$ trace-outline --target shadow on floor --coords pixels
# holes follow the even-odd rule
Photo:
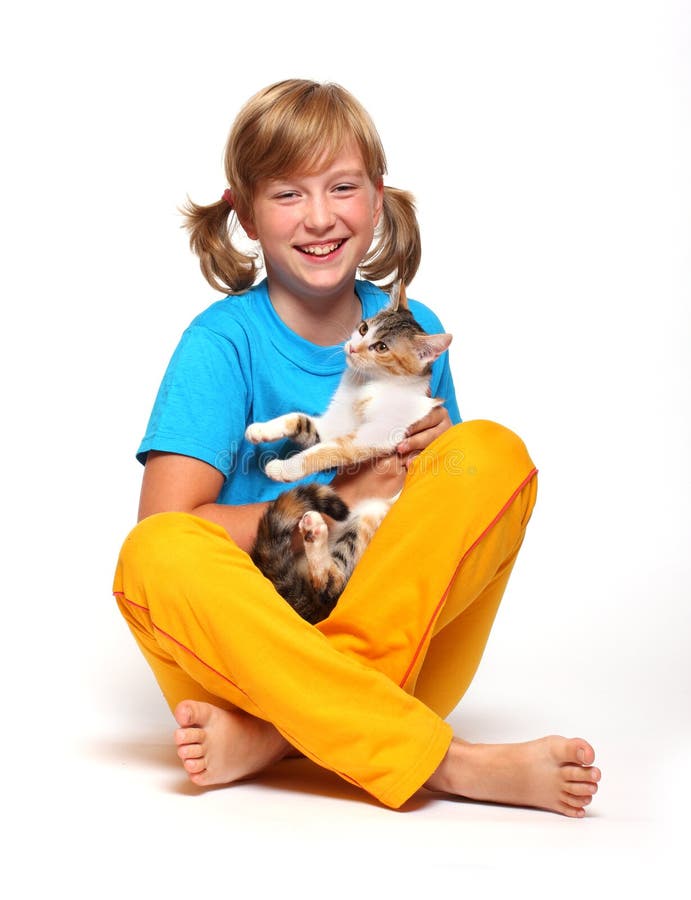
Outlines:
[[[202,795],[211,791],[228,790],[228,785],[206,788],[196,787],[184,775],[174,746],[169,736],[156,735],[142,736],[139,740],[99,739],[84,742],[82,748],[85,756],[104,765],[135,767],[142,770],[155,770],[162,774],[177,776],[163,787],[171,793],[190,796]],[[347,801],[383,808],[381,804],[362,790],[329,771],[304,758],[283,760],[246,781],[255,787]],[[399,809],[403,812],[413,811],[426,805],[436,795],[420,792],[412,797]]]

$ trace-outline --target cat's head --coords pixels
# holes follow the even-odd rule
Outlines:
[[[431,370],[431,365],[450,345],[452,338],[450,334],[427,334],[417,322],[408,308],[404,286],[401,282],[392,289],[392,303],[374,316],[361,322],[345,345],[346,361],[349,367],[360,374],[371,377],[379,377],[401,375],[427,375]]]

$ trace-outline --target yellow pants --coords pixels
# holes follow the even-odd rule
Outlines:
[[[536,471],[522,442],[512,432],[491,422],[475,421],[455,426],[431,444],[412,464],[402,495],[385,518],[330,617],[314,627],[298,617],[219,525],[184,513],[162,513],[141,521],[124,541],[113,588],[121,609],[172,710],[183,699],[203,700],[227,708],[235,706],[271,722],[288,741],[315,762],[360,786],[389,807],[397,808],[426,781],[445,756],[453,733],[444,719],[464,694],[477,668],[536,499]]]

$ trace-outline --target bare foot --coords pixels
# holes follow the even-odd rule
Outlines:
[[[516,744],[471,744],[454,737],[445,758],[425,786],[429,788],[477,800],[540,808],[558,812],[568,816],[582,818],[585,814],[585,806],[590,803],[601,777],[599,769],[593,767],[594,751],[587,742],[579,738],[569,739],[557,736],[550,736],[534,741]]]
[[[191,781],[200,787],[230,783],[256,773],[287,755],[293,749],[270,723],[253,717],[240,710],[227,711],[204,702],[184,701],[176,707],[174,715],[179,727],[175,733],[178,754]]]

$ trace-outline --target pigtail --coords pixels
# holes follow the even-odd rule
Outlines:
[[[225,294],[232,293],[240,293],[249,289],[254,283],[257,271],[257,254],[246,254],[237,249],[232,242],[232,232],[238,221],[228,221],[234,214],[231,206],[225,198],[208,206],[196,205],[189,198],[181,210],[185,218],[184,227],[190,232],[190,247],[199,257],[203,275],[213,288]]]
[[[389,287],[398,279],[406,286],[412,280],[419,266],[421,255],[421,243],[413,196],[409,192],[386,186],[384,190],[382,215],[377,238],[374,246],[364,259],[360,267],[363,278],[374,281],[389,279],[381,286],[385,289]]]

